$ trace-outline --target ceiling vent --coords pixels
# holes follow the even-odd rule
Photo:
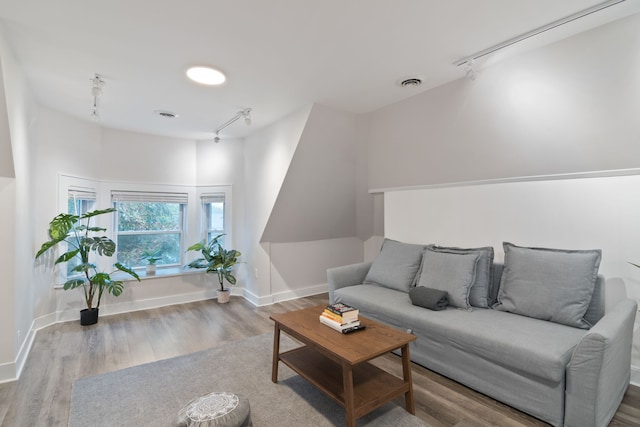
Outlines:
[[[174,113],[170,111],[162,110],[157,110],[153,112],[156,115],[163,118],[172,119],[178,117],[178,114]]]
[[[405,79],[400,82],[400,86],[405,87],[414,87],[419,86],[422,84],[422,80],[419,78],[409,78]]]

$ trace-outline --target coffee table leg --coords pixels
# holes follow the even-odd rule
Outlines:
[[[402,347],[401,351],[402,355],[403,375],[404,382],[409,384],[409,388],[405,395],[405,404],[407,412],[415,415],[415,405],[414,400],[412,378],[409,345],[407,344]]]
[[[345,406],[346,415],[347,427],[356,427],[355,412],[354,408],[355,404],[352,367],[346,363],[342,363],[343,377],[343,382]]]
[[[273,348],[272,371],[272,382],[277,384],[278,378],[278,372],[279,352],[280,336],[280,332],[279,323],[275,321],[274,338]]]

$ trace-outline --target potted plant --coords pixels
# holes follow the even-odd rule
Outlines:
[[[119,296],[125,287],[122,280],[113,280],[110,273],[98,271],[98,267],[92,261],[93,256],[105,256],[110,257],[115,253],[116,245],[110,238],[98,235],[107,229],[90,225],[91,219],[99,215],[115,212],[114,208],[91,211],[81,215],[68,214],[62,213],[53,218],[49,225],[49,235],[51,240],[45,242],[35,256],[36,259],[62,242],[66,243],[66,251],[56,259],[55,265],[75,260],[79,263],[71,269],[72,274],[78,272],[79,276],[73,277],[66,281],[63,286],[64,290],[79,288],[83,289],[86,306],[80,313],[82,325],[95,324],[98,320],[98,313],[101,299],[105,290],[115,296]],[[139,277],[131,268],[117,262],[113,265],[118,270],[126,273],[140,281]]]
[[[147,260],[148,263],[146,267],[146,275],[154,275],[156,272],[156,262],[162,259],[162,252],[160,248],[155,250],[145,250],[143,253],[143,259]]]
[[[234,265],[238,262],[237,260],[241,253],[236,250],[225,250],[219,240],[225,235],[221,234],[214,238],[208,243],[204,240],[189,247],[186,251],[201,251],[202,257],[197,259],[186,265],[189,268],[199,268],[206,269],[206,273],[216,273],[220,287],[217,291],[218,303],[226,303],[229,301],[230,289],[224,287],[225,280],[232,285],[236,285],[236,279],[232,272]]]

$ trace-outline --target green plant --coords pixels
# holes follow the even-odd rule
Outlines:
[[[155,265],[155,263],[163,258],[161,249],[157,249],[155,250],[147,250],[143,251],[143,255],[142,258],[146,260],[151,265]]]
[[[232,272],[233,268],[241,254],[238,250],[225,250],[219,240],[225,235],[223,234],[217,236],[208,243],[204,240],[189,247],[186,251],[201,251],[202,257],[195,260],[185,266],[189,268],[195,268],[206,269],[206,273],[216,273],[219,281],[221,291],[224,291],[224,285],[223,284],[225,279],[232,285],[236,285],[236,279]]]
[[[36,255],[36,259],[62,242],[66,243],[66,251],[56,259],[55,264],[65,263],[77,258],[81,262],[70,271],[81,275],[67,280],[62,287],[66,290],[82,287],[87,308],[92,311],[95,297],[97,292],[97,302],[94,308],[99,308],[104,290],[117,297],[123,292],[124,285],[122,280],[113,280],[110,273],[98,271],[97,266],[90,259],[92,255],[111,257],[115,253],[116,245],[109,237],[97,235],[107,230],[105,228],[90,226],[91,218],[100,215],[115,212],[114,208],[108,209],[91,211],[81,215],[66,214],[62,213],[53,218],[49,225],[49,235],[51,240],[44,242]],[[113,265],[118,270],[126,273],[140,281],[139,277],[131,268],[117,262]]]

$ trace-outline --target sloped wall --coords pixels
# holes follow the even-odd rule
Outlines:
[[[258,238],[251,251],[249,289],[254,303],[263,304],[326,291],[326,268],[362,261],[364,244],[358,236],[357,179],[361,147],[358,143],[359,124],[356,116],[319,105],[314,105],[285,119],[278,124],[248,138],[246,142],[246,176],[247,198],[246,207],[247,225],[251,227],[252,238]],[[276,129],[289,128],[284,140],[285,133]],[[256,216],[257,211],[263,212],[260,217]]]
[[[631,168],[640,167],[640,119],[640,14],[630,17],[479,69],[480,73],[474,81],[465,78],[437,88],[372,113],[371,143],[369,149],[369,189],[379,189],[503,178]]]

